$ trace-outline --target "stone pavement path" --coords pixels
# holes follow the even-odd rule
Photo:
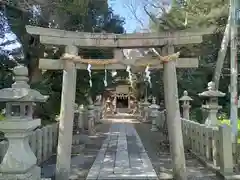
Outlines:
[[[129,179],[142,180],[140,179],[148,180],[152,179],[157,180],[157,175],[146,152],[141,140],[134,127],[131,123],[118,122],[112,124],[110,128],[108,137],[105,140],[87,176],[87,180],[95,180],[118,179]]]
[[[70,177],[71,180],[85,180],[89,174],[91,174],[94,163],[99,157],[99,153],[102,152],[101,146],[106,147],[107,140],[109,142],[105,157],[102,156],[104,164],[103,169],[99,175],[104,176],[104,172],[116,172],[120,174],[124,166],[127,173],[128,168],[128,164],[121,161],[120,155],[122,150],[125,158],[127,153],[129,157],[129,166],[132,171],[137,171],[142,172],[144,163],[144,168],[151,167],[148,169],[154,169],[159,179],[172,179],[171,158],[169,148],[160,143],[164,140],[164,136],[159,132],[150,132],[151,126],[152,125],[148,124],[139,123],[139,121],[132,119],[111,119],[107,120],[104,120],[103,123],[96,126],[97,135],[89,137],[90,141],[80,155],[73,155],[71,166],[72,169]],[[190,154],[186,153],[186,160],[188,175],[188,180],[218,180],[214,173],[204,167],[196,160]],[[55,163],[55,158],[54,156],[50,159],[42,164],[42,178],[51,178],[54,180]],[[114,157],[118,159],[116,168],[111,167]],[[127,145],[128,152],[126,150],[126,145],[123,143],[118,144],[118,138],[122,143],[127,141]],[[128,127],[125,129],[126,139],[123,135],[123,126]],[[153,172],[146,170],[149,174],[155,176]],[[111,131],[109,133],[109,129],[112,125]],[[116,125],[114,124],[121,124],[124,123],[124,125]],[[141,162],[143,158],[145,163]],[[138,177],[138,179],[144,179],[142,176],[142,178]],[[129,126],[125,124],[129,122]],[[116,151],[119,147],[120,151]],[[129,170],[127,174],[131,173]],[[119,135],[121,131],[122,135]],[[110,140],[108,138],[110,134]],[[106,168],[110,166],[110,169]],[[112,176],[110,179],[114,179]],[[118,168],[121,164],[122,166]]]
[[[98,124],[96,127],[96,134],[93,136],[89,136],[89,140],[82,152],[79,154],[72,155],[71,164],[71,171],[69,180],[85,180],[87,176],[88,172],[92,165],[104,140],[107,137],[109,128],[112,123],[113,122],[105,120],[103,124]],[[49,160],[41,164],[42,172],[42,178],[50,178],[53,180],[55,180],[54,173],[55,175],[56,157],[57,156],[52,156]]]

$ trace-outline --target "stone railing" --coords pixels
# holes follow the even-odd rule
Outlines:
[[[215,89],[215,85],[212,81],[208,85],[208,90],[203,92],[198,95],[200,96],[209,98],[208,102],[201,107],[207,112],[207,116],[205,120],[205,124],[201,124],[190,120],[190,110],[191,106],[189,102],[193,100],[190,96],[189,98],[187,91],[184,91],[183,96],[179,99],[182,103],[181,102],[182,114],[182,119],[181,117],[182,126],[183,142],[185,150],[190,151],[196,157],[206,165],[216,172],[221,174],[225,178],[226,176],[231,179],[231,175],[233,175],[233,171],[234,167],[238,164],[239,152],[239,147],[236,147],[236,144],[232,143],[232,136],[231,127],[227,125],[219,126],[217,118],[217,111],[222,107],[218,105],[217,97],[223,97],[225,94]],[[156,131],[160,130],[168,139],[168,133],[166,111],[156,111],[161,108],[154,100],[151,105],[141,109],[141,113],[143,121],[147,118],[152,124],[151,131]],[[150,110],[146,117],[145,111]]]
[[[181,119],[182,123],[183,141],[185,149],[188,150],[196,157],[201,161],[210,167],[223,175],[228,175],[233,173],[234,158],[233,157],[233,146],[231,138],[231,129],[228,125],[220,126],[209,126],[185,119]],[[159,115],[156,119],[155,123],[157,127],[164,135],[168,135],[167,125],[166,110],[162,110],[164,111],[159,111]]]
[[[56,123],[49,125],[45,126],[40,129],[35,129],[37,130],[33,131],[29,137],[29,143],[32,150],[37,158],[37,163],[40,164],[45,161],[49,158],[54,154],[55,154],[56,150],[58,135],[58,123]],[[8,146],[8,142],[4,140],[0,142],[0,159],[2,162],[3,157],[5,154],[7,150]]]
[[[182,124],[183,140],[185,149],[187,149],[197,157],[203,162],[211,166],[215,169],[219,171],[223,175],[227,175],[233,173],[233,162],[231,134],[231,128],[228,126],[217,126],[213,127],[202,124],[186,119],[182,119]]]

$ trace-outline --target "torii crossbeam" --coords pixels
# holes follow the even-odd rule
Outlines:
[[[56,29],[52,29],[32,26],[26,26],[26,29],[29,34],[39,35],[41,43],[55,45],[73,45],[81,47],[88,47],[92,48],[95,47],[99,48],[103,47],[108,48],[134,48],[153,47],[157,47],[162,46],[167,44],[171,45],[175,45],[194,44],[202,42],[202,35],[206,34],[210,34],[213,32],[213,28],[204,29],[199,32],[172,32],[150,33],[142,33],[124,34],[102,33],[96,33],[74,32]]]
[[[134,62],[136,63],[132,64],[129,59],[129,61],[126,60],[121,62],[116,59],[101,59],[103,60],[95,59],[82,59],[86,62],[98,61],[102,61],[103,63],[97,65],[93,63],[91,69],[94,70],[101,70],[105,69],[110,70],[120,70],[125,69],[129,65],[133,67],[141,67],[145,68],[148,64],[149,65],[149,69],[162,69],[164,64],[160,63],[160,62],[158,58],[149,58],[143,57],[145,58],[133,59],[135,60]],[[40,59],[39,62],[39,68],[42,69],[47,70],[51,70],[64,69],[65,65],[65,60],[61,59]],[[198,66],[198,58],[179,58],[176,62],[176,67],[179,68],[197,68]],[[82,62],[75,60],[75,65],[76,69],[87,69],[88,63],[80,63]],[[104,64],[104,61],[112,62],[116,62],[117,63],[108,64]]]

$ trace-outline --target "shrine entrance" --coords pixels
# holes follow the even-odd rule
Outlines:
[[[131,100],[131,88],[129,84],[124,81],[119,82],[118,80],[118,85],[116,85],[115,89],[112,94],[113,99],[114,111],[116,113],[129,113],[131,110],[130,102]]]
[[[117,94],[116,97],[117,95],[116,99],[117,103],[116,101],[116,107],[117,109],[121,108],[125,108],[125,109],[129,107],[129,98],[127,94]]]

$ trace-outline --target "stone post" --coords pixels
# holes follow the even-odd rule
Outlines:
[[[158,131],[157,124],[156,126],[157,118],[159,118],[159,111],[158,111],[160,107],[160,106],[156,104],[156,98],[154,97],[152,101],[152,105],[148,108],[150,108],[150,115],[152,122],[152,126],[151,131],[156,132],[154,131]]]
[[[86,132],[88,128],[88,115],[89,111],[88,110],[88,106],[85,106],[83,110],[83,118],[84,132]]]
[[[218,105],[218,97],[222,97],[225,96],[225,93],[219,92],[221,91],[216,90],[214,82],[209,82],[208,85],[208,91],[203,91],[205,92],[199,93],[200,98],[201,97],[208,97],[209,99],[208,103],[204,105],[202,105],[202,108],[207,110],[208,112],[208,116],[206,120],[205,119],[205,124],[209,126],[216,126],[218,125],[217,114],[218,110],[222,107]]]
[[[84,110],[85,112],[83,104],[81,105],[80,105],[78,110],[79,112],[78,122],[78,126],[80,130],[80,132],[84,132]]]
[[[130,112],[131,108],[131,101],[130,94],[129,92],[127,96],[128,102],[128,109]]]
[[[229,175],[233,174],[233,158],[232,149],[233,151],[232,142],[232,138],[231,127],[230,127],[227,125],[223,125],[219,127],[219,135],[220,143],[219,141],[220,147],[220,152],[219,150],[220,158],[220,173],[223,175]]]
[[[37,165],[37,160],[29,145],[29,136],[34,129],[41,125],[41,119],[33,119],[33,106],[34,102],[45,102],[48,97],[41,95],[38,91],[31,89],[27,82],[28,80],[28,69],[25,67],[20,65],[15,67],[13,71],[15,75],[15,82],[12,84],[12,88],[8,88],[0,90],[0,102],[6,102],[6,119],[0,122],[0,131],[4,132],[5,136],[8,140],[9,144],[7,151],[0,166],[0,179],[3,180],[41,180],[41,169]]]
[[[95,111],[96,123],[100,124],[98,123],[100,123],[101,115],[101,103],[100,102],[96,102],[94,105],[95,107]]]
[[[81,130],[79,125],[79,121],[80,115],[79,108],[77,104],[75,104],[74,120],[73,123],[74,121],[73,128],[73,132],[72,145],[72,149],[71,153],[74,154],[78,154],[82,151],[85,146],[85,145],[80,142],[80,136],[81,136],[80,132]]]
[[[114,111],[113,109],[115,115],[117,112],[117,95],[118,94],[114,93],[114,101],[113,99],[114,105]]]
[[[112,114],[111,103],[111,101],[109,97],[106,102],[106,115],[108,115]]]
[[[75,102],[74,110],[74,114],[73,125],[73,135],[79,134],[80,133],[79,130],[79,122],[78,124],[79,116],[78,106]]]
[[[93,135],[95,131],[94,128],[94,121],[95,115],[94,110],[94,106],[95,105],[91,104],[89,105],[88,106],[88,113],[87,117],[88,123],[88,133],[89,135]]]
[[[190,119],[189,117],[190,107],[191,107],[189,102],[192,101],[192,98],[188,96],[188,92],[185,90],[183,93],[183,95],[179,100],[183,102],[182,104],[183,112],[182,117],[185,119]]]
[[[150,103],[145,99],[146,100],[142,103],[143,109],[143,122],[147,122],[149,118],[149,107]]]
[[[138,102],[139,109],[140,117],[141,118],[143,118],[143,102],[139,101],[141,102]]]

